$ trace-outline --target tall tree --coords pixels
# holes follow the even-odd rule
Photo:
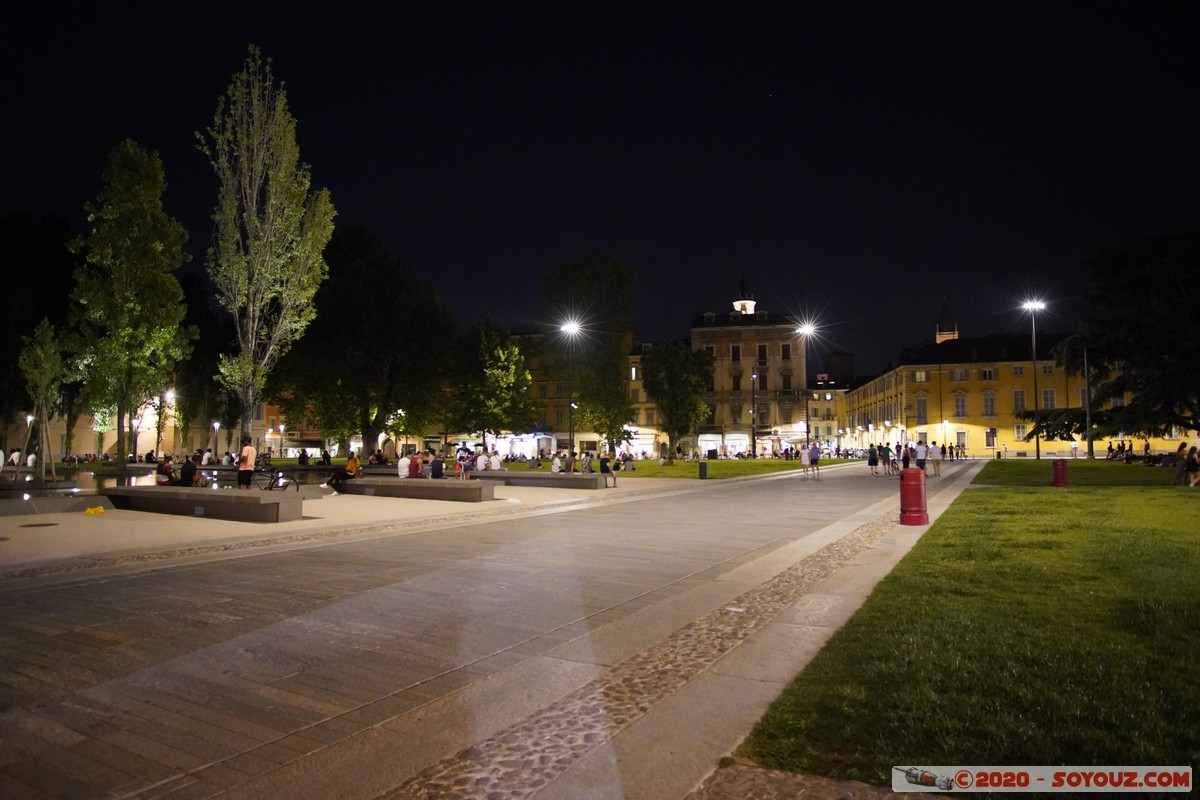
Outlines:
[[[1200,230],[1182,236],[1142,241],[1132,248],[1103,253],[1092,261],[1087,297],[1102,313],[1102,317],[1088,324],[1088,338],[1098,346],[1089,349],[1100,381],[1094,396],[1095,404],[1114,403],[1098,429],[1101,434],[1162,434],[1172,428],[1200,430],[1200,339],[1192,333],[1200,328],[1200,301],[1194,276],[1200,273]]]
[[[75,235],[65,218],[48,216],[36,217],[21,212],[0,216],[0,240],[4,245],[6,262],[19,268],[25,279],[7,281],[0,302],[0,342],[14,343],[33,333],[40,319],[44,317],[60,332],[65,328],[77,259],[66,248]],[[22,423],[31,406],[19,366],[19,347],[0,347],[0,418],[6,422],[20,415]]]
[[[54,414],[62,381],[66,370],[57,336],[48,319],[43,319],[38,325],[32,337],[23,337],[24,346],[20,354],[20,367],[25,377],[26,386],[35,409],[38,428],[38,463],[41,479],[45,481],[47,461],[51,462],[51,468],[53,477],[53,458],[47,438],[49,430],[49,423]]]
[[[264,62],[257,47],[251,46],[242,71],[233,77],[225,96],[219,100],[214,120],[206,135],[197,134],[202,152],[207,155],[220,183],[214,218],[216,224],[215,241],[208,254],[208,271],[217,286],[219,303],[234,317],[238,351],[220,358],[219,379],[240,398],[242,435],[248,435],[252,415],[268,376],[280,357],[300,338],[315,315],[314,297],[328,270],[322,253],[333,231],[334,210],[328,190],[311,191],[310,167],[299,160],[295,119],[291,116],[283,84],[276,85],[269,59]]]
[[[620,260],[602,253],[592,253],[554,269],[543,278],[540,291],[542,307],[552,310],[554,328],[570,320],[580,325],[578,333],[553,337],[560,345],[552,355],[554,371],[569,380],[579,409],[578,417],[582,424],[601,434],[611,448],[624,437],[623,428],[632,421],[633,409],[628,390],[629,355],[632,345],[632,304],[635,276],[632,267]]]
[[[83,255],[85,263],[77,270],[73,298],[82,370],[92,408],[110,405],[115,407],[118,455],[123,460],[126,451],[125,419],[163,386],[175,363],[186,356],[196,331],[182,326],[184,311],[182,291],[173,271],[187,260],[183,247],[187,236],[180,223],[166,214],[161,203],[165,180],[160,158],[127,139],[112,150],[104,172],[104,186],[94,202],[85,206],[90,231],[72,243],[72,250]]]
[[[476,322],[460,337],[453,362],[448,398],[450,411],[448,424],[451,430],[498,434],[504,431],[527,432],[536,424],[536,405],[528,395],[532,380],[519,347],[503,328],[486,320]]]
[[[713,378],[713,358],[705,351],[692,349],[683,344],[671,342],[653,346],[642,356],[643,385],[649,400],[656,404],[661,426],[668,436],[670,453],[674,453],[678,440],[692,431],[708,417],[709,411],[704,395]]]
[[[427,411],[441,406],[440,381],[447,341],[452,335],[449,318],[431,290],[402,262],[388,254],[374,235],[360,228],[335,232],[328,247],[329,275],[314,300],[320,313],[305,336],[284,358],[270,384],[269,395],[280,403],[292,426],[311,411],[326,436],[343,440],[360,433],[365,447],[373,447],[383,430],[394,429],[401,419],[428,419]],[[372,293],[374,311],[365,314],[361,311],[364,289]]]

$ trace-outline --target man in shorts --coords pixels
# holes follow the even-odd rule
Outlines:
[[[241,440],[242,447],[238,462],[237,486],[239,490],[246,490],[250,489],[256,461],[257,451],[252,445],[250,436],[243,436]]]

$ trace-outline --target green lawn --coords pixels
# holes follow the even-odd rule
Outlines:
[[[800,462],[796,460],[770,459],[719,459],[702,462],[708,465],[708,479],[723,479],[766,474],[800,469]],[[699,478],[699,463],[677,460],[672,464],[660,466],[657,460],[634,461],[634,471],[625,470],[619,471],[619,478],[674,478],[695,479]],[[842,460],[823,460],[820,465],[823,467],[838,463],[846,463]],[[509,464],[509,469],[526,469],[522,463]],[[549,471],[549,461],[544,461],[541,471]]]
[[[1069,486],[1157,486],[1170,485],[1175,472],[1174,468],[1133,464],[1103,460],[1066,459]],[[1052,481],[1052,460],[1012,459],[990,461],[973,483],[1016,486],[1048,486]]]
[[[1009,462],[988,464],[978,482],[1043,483],[1043,487],[982,487],[964,492],[778,700],[737,753],[774,768],[890,784],[894,764],[976,764],[1181,765],[1200,764],[1200,580],[1199,491],[1177,486],[1111,486],[1118,479],[1140,483],[1148,474],[1168,483],[1173,470],[1102,463],[1070,466],[1079,486],[1049,488],[1049,463]]]

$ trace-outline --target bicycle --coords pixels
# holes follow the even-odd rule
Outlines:
[[[901,463],[899,459],[891,458],[889,464],[889,474],[893,476],[899,476],[901,471]]]
[[[285,491],[290,488],[294,488],[298,493],[300,489],[300,483],[292,479],[281,469],[277,468],[268,469],[257,465],[252,475],[253,484],[261,491],[271,491],[278,490]]]

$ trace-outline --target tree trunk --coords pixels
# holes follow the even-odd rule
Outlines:
[[[116,412],[115,426],[116,432],[116,459],[119,469],[126,469],[127,461],[127,453],[125,433],[125,411],[122,405],[118,404]]]

